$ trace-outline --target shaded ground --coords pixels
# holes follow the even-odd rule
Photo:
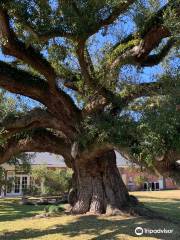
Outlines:
[[[31,217],[40,213],[43,211],[45,206],[39,205],[40,206],[25,205],[21,205],[19,204],[19,200],[18,198],[16,199],[0,199],[0,225],[1,227],[1,222],[10,221],[12,221],[23,218]]]
[[[158,191],[152,192],[134,192],[133,195],[134,195],[142,202],[147,206],[151,208],[156,211],[163,213],[165,215],[170,217],[175,220],[180,222],[180,190],[176,190],[172,191],[173,190],[169,190],[167,191],[162,191],[156,192]]]
[[[88,239],[95,240],[113,240],[119,239],[123,240],[134,239],[140,239],[144,240],[147,239],[151,240],[156,239],[163,239],[176,240],[180,239],[180,225],[165,221],[155,220],[150,220],[142,218],[126,218],[118,216],[113,217],[101,216],[101,217],[89,215],[79,216],[70,216],[63,214],[57,217],[45,219],[21,219],[25,216],[27,217],[42,211],[43,206],[33,207],[35,206],[20,206],[10,201],[6,204],[0,199],[0,239],[7,240],[33,239],[52,240],[60,240],[73,239],[84,240]],[[133,193],[134,195],[139,196],[139,199],[152,208],[162,212],[166,212],[174,221],[180,219],[180,191],[165,191],[161,192],[141,192]],[[156,234],[136,236],[134,232],[135,228],[140,226],[144,228],[156,229],[160,228],[173,229],[173,234]]]

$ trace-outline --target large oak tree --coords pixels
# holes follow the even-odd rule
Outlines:
[[[24,152],[48,152],[63,155],[67,166],[73,169],[73,188],[70,193],[69,200],[72,206],[72,213],[85,213],[89,211],[95,213],[113,212],[128,209],[135,201],[128,193],[116,166],[116,160],[115,149],[127,158],[134,162],[159,173],[173,176],[178,175],[179,143],[178,138],[179,124],[179,76],[176,67],[179,27],[179,1],[169,1],[163,6],[161,1],[107,0],[58,0],[54,1],[42,0],[8,0],[0,2],[0,32],[2,57],[0,63],[0,87],[12,93],[27,97],[39,103],[33,108],[34,104],[30,101],[30,111],[20,109],[13,114],[1,115],[1,133],[0,164],[8,161],[11,157]],[[169,57],[170,61],[162,73],[149,80],[137,81],[136,77],[141,70],[154,67]],[[127,69],[137,69],[136,74]],[[169,69],[172,64],[174,69]]]

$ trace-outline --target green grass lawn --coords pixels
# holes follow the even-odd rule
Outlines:
[[[0,224],[1,222],[10,221],[14,221],[19,219],[31,217],[35,215],[39,214],[43,212],[45,206],[39,205],[40,206],[26,205],[20,205],[19,203],[20,199],[12,199],[8,198],[10,199],[0,199]]]
[[[169,191],[151,192],[136,192],[132,194],[136,196],[136,197],[147,206],[151,208],[156,211],[163,213],[166,216],[168,216],[173,219],[180,222],[180,190],[173,190],[175,191],[169,190]]]
[[[17,204],[17,200],[13,199],[8,199],[4,200],[0,199],[0,239],[5,240],[19,240],[23,239],[44,240],[64,240],[69,239],[86,240],[114,240],[118,239],[122,240],[135,239],[149,240],[158,239],[163,239],[176,240],[180,239],[180,224],[176,224],[171,222],[155,219],[151,220],[140,217],[126,217],[116,216],[112,217],[104,216],[85,215],[71,216],[63,213],[57,217],[53,217],[37,219],[30,217],[43,212],[44,206],[22,206]],[[173,219],[180,222],[180,190],[174,191],[144,192],[136,192],[131,194],[138,196],[139,200],[143,202],[148,206],[159,212],[164,213]],[[134,231],[137,226],[144,228],[156,229],[160,228],[173,229],[173,234],[159,234],[143,235],[139,237],[135,235]]]

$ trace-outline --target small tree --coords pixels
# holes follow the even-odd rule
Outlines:
[[[1,166],[0,168],[0,193],[4,192],[5,190],[6,182],[5,179],[6,181],[5,176],[5,171]]]
[[[147,177],[146,177],[143,175],[139,175],[134,178],[134,183],[135,181],[136,185],[138,185],[141,190],[145,181],[146,182],[148,180]]]
[[[8,178],[7,180],[7,174],[6,170],[2,167],[0,167],[0,193],[4,193],[5,196],[6,194],[10,189],[10,192],[13,186],[14,182],[14,179],[15,181],[14,177]]]
[[[64,194],[64,193],[69,191],[71,186],[71,182],[72,174],[71,170],[55,169],[48,169],[48,167],[37,167],[32,170],[32,178],[34,183],[34,187],[38,187],[39,191],[37,191],[41,194],[52,195],[59,195]],[[43,183],[43,186],[40,185]],[[43,187],[43,189],[40,188]]]

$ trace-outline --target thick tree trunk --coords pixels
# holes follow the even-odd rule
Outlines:
[[[100,158],[97,158],[89,162],[83,163],[85,162],[76,160],[74,167],[73,184],[73,188],[70,192],[69,197],[69,202],[72,206],[72,213],[77,214],[82,214],[88,212],[99,214],[103,213],[112,214],[119,214],[127,208],[131,201],[131,197],[130,197],[121,177],[116,164],[116,156],[114,151],[110,151],[106,153]]]

